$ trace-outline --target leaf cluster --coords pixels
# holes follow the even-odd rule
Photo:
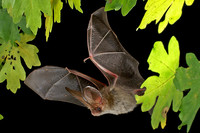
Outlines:
[[[43,12],[45,19],[45,26],[46,30],[45,34],[46,36],[46,40],[48,40],[49,34],[52,30],[53,22],[57,22],[60,23],[61,19],[61,11],[63,7],[63,2],[60,0],[33,0],[35,1],[29,0],[0,0],[0,83],[7,80],[7,89],[11,90],[14,93],[16,93],[17,89],[20,88],[20,80],[25,80],[26,74],[24,69],[21,63],[21,57],[30,70],[33,66],[40,66],[40,62],[37,54],[39,51],[36,46],[26,43],[32,41],[35,37],[39,28],[41,27],[41,18]],[[75,7],[78,11],[82,12],[80,0],[66,0],[66,4],[68,2],[71,8]]]
[[[41,28],[42,22],[42,14],[44,14],[45,20],[45,26],[46,30],[45,34],[46,36],[46,40],[48,40],[49,34],[52,30],[53,22],[57,22],[60,23],[61,19],[61,11],[64,3],[59,0],[0,0],[0,83],[7,81],[7,89],[15,94],[20,87],[20,81],[24,81],[26,77],[26,73],[21,63],[21,59],[23,59],[27,67],[30,69],[34,66],[40,66],[41,64],[39,58],[37,54],[39,51],[35,45],[28,43],[34,39],[37,34],[38,29]],[[66,4],[68,2],[71,8],[75,7],[79,12],[82,12],[80,0],[66,0]],[[2,115],[0,115],[0,119],[4,119]]]
[[[156,24],[160,24],[158,26],[158,33],[162,33],[167,26],[168,24],[172,25],[178,20],[179,20],[182,14],[182,10],[184,5],[184,2],[187,6],[191,6],[194,2],[194,0],[147,0],[145,7],[146,12],[145,13],[140,24],[137,29],[145,29],[147,25],[154,21],[155,21]],[[113,10],[117,11],[120,9],[123,16],[125,16],[131,11],[133,7],[135,7],[137,0],[106,0],[105,11],[108,11]],[[159,21],[164,18],[165,19],[161,22]]]
[[[143,112],[148,111],[153,108],[153,112],[151,118],[151,122],[153,129],[158,128],[160,122],[163,129],[166,125],[167,113],[172,103],[172,110],[176,112],[180,111],[179,117],[182,122],[178,128],[181,129],[182,126],[187,125],[187,131],[189,132],[191,126],[196,114],[200,107],[200,88],[199,90],[200,82],[199,84],[200,76],[200,64],[198,60],[194,54],[190,53],[186,54],[186,61],[189,67],[187,68],[179,67],[179,61],[180,53],[179,46],[178,42],[174,36],[169,40],[168,50],[168,54],[165,50],[163,44],[159,41],[154,43],[154,46],[151,52],[147,61],[149,64],[149,69],[154,72],[159,73],[159,76],[154,75],[147,78],[144,82],[141,87],[146,87],[147,89],[143,96],[136,96],[137,103],[142,104],[141,108]],[[183,96],[183,91],[190,89],[189,93],[185,96]]]
[[[32,33],[30,29],[25,26],[26,23],[24,15],[19,22],[15,23],[14,23],[12,18],[8,13],[6,10],[1,8],[0,11],[0,23],[1,21],[0,30],[0,83],[1,83],[6,80],[7,80],[7,89],[11,90],[14,93],[16,93],[17,89],[20,88],[20,80],[25,80],[26,75],[23,67],[21,63],[21,57],[23,58],[28,68],[31,68],[32,66],[36,66],[40,65],[40,62],[37,56],[38,50],[34,45],[27,44],[27,42],[33,40],[35,37]]]

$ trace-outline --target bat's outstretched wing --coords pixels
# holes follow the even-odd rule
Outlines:
[[[82,97],[83,89],[87,86],[91,86],[99,89],[105,86],[104,85],[104,84],[88,76],[74,70],[70,70],[66,68],[59,67],[53,66],[46,66],[35,70],[26,78],[25,83],[25,84],[35,92],[41,97],[44,99],[49,100],[60,101],[67,102],[75,104],[82,106],[84,106],[81,101],[80,99],[75,98],[72,94],[72,92],[81,97]]]
[[[87,34],[89,57],[94,64],[98,67],[107,79],[109,83],[109,85],[113,85],[115,86],[116,84],[125,86],[128,88],[139,88],[141,84],[143,81],[143,79],[138,70],[138,65],[139,65],[138,61],[127,52],[123,47],[115,34],[112,30],[108,22],[107,18],[107,14],[108,13],[104,12],[104,8],[100,8],[100,9],[94,12],[91,16],[88,27]]]

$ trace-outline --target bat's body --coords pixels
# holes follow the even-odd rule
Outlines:
[[[136,102],[134,96],[135,95],[133,91],[128,92],[122,88],[118,87],[116,87],[110,91],[109,96],[108,95],[105,91],[104,93],[103,91],[108,89],[106,88],[101,90],[103,90],[102,92],[100,91],[103,95],[101,96],[106,98],[104,99],[108,99],[110,100],[106,102],[109,103],[105,105],[109,105],[104,107],[104,112],[101,113],[101,115],[109,113],[110,114],[114,114],[116,115],[126,113],[132,111],[136,106]]]
[[[129,112],[133,110],[136,106],[136,102],[134,96],[136,94],[141,95],[145,89],[140,89],[143,79],[138,70],[138,61],[129,54],[122,46],[117,38],[117,37],[110,27],[107,19],[107,15],[103,7],[92,14],[88,27],[88,33],[87,31],[88,39],[88,45],[89,57],[86,59],[90,59],[96,66],[101,71],[108,81],[108,86],[105,84],[77,71],[59,67],[53,66],[46,66],[41,68],[34,71],[29,75],[24,83],[44,99],[68,102],[79,105],[84,106],[91,110],[92,115],[97,116],[109,113],[110,114],[116,114],[116,115]]]

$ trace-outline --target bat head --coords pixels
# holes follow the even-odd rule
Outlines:
[[[87,86],[83,89],[83,93],[79,92],[81,91],[77,91],[67,88],[66,89],[67,91],[78,100],[84,104],[88,109],[90,109],[91,112],[93,116],[97,116],[101,115],[104,109],[105,101],[102,96],[101,92],[100,92],[95,88],[91,86]]]
[[[84,99],[87,103],[86,106],[90,109],[91,113],[93,116],[97,116],[101,115],[102,111],[103,113],[104,105],[105,105],[104,102],[103,98],[101,94],[96,88],[89,86],[88,86],[84,88]]]

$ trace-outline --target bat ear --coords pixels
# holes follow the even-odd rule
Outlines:
[[[88,105],[83,98],[81,92],[79,91],[74,90],[67,88],[66,89],[67,91],[78,100],[86,106],[88,106]]]
[[[88,103],[92,104],[93,103],[102,103],[102,96],[100,92],[95,88],[91,86],[88,86],[84,88],[84,96]]]

